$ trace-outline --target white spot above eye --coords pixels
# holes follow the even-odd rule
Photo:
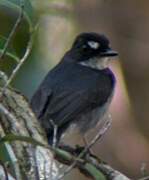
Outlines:
[[[92,41],[88,41],[88,45],[93,49],[98,49],[100,45],[98,42]]]

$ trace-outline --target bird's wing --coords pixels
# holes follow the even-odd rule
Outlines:
[[[37,91],[33,96],[31,100],[30,106],[31,104],[32,109],[34,112],[37,118],[40,119],[40,118],[46,109],[46,108],[49,103],[50,99],[52,95],[52,91],[49,87],[49,89],[45,88],[44,87],[43,85],[40,90],[40,87],[38,91],[37,89]]]
[[[50,119],[50,118],[59,126],[63,125],[68,122],[68,123],[76,117],[82,112],[87,112],[92,109],[98,106],[99,103],[100,105],[100,102],[98,102],[96,94],[95,95],[94,91],[92,92],[85,90],[82,90],[78,91],[63,91],[62,93],[58,93],[58,95],[53,95],[49,103],[50,103],[44,114],[43,120]]]

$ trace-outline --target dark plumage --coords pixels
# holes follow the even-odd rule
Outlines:
[[[58,126],[58,130],[57,139],[59,140],[63,132],[65,132],[68,127],[73,124],[77,125],[81,132],[85,133],[89,129],[95,126],[107,109],[108,105],[111,101],[112,96],[115,84],[115,79],[113,73],[107,67],[99,69],[98,67],[96,68],[90,67],[90,64],[83,65],[82,63],[91,61],[98,57],[98,61],[104,57],[108,57],[117,55],[117,53],[111,50],[109,46],[109,41],[105,36],[94,33],[83,33],[77,37],[72,47],[64,56],[60,63],[56,66],[49,72],[32,98],[31,102],[31,106],[37,117],[46,131],[50,143],[53,136],[53,127],[50,122],[51,118]]]

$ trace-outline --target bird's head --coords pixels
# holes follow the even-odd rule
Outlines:
[[[108,65],[109,60],[115,56],[119,55],[118,54],[117,52],[112,50],[110,46],[109,40],[104,35],[95,33],[91,32],[93,33],[82,33],[76,37],[76,38],[69,52],[74,58],[74,61],[82,65],[98,69],[103,69],[107,67]]]

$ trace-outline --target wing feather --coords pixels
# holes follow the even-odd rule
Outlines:
[[[30,103],[33,110],[37,118],[40,119],[40,118],[44,113],[45,110],[46,112],[46,109],[50,101],[50,99],[52,95],[52,90],[50,89],[46,89],[43,87],[37,91],[34,95],[31,100],[31,103]]]
[[[86,111],[90,108],[93,108],[98,105],[97,104],[92,97],[94,97],[96,96],[91,93],[87,92],[89,91],[85,91],[81,90],[83,91],[78,91],[74,92],[66,91],[61,94],[62,95],[57,96],[55,95],[53,99],[51,98],[50,104],[49,104],[47,109],[46,109],[45,113],[42,118],[44,120],[50,119],[50,118],[59,126],[71,121],[76,117],[82,112]],[[92,94],[92,96],[88,96],[91,95]]]

